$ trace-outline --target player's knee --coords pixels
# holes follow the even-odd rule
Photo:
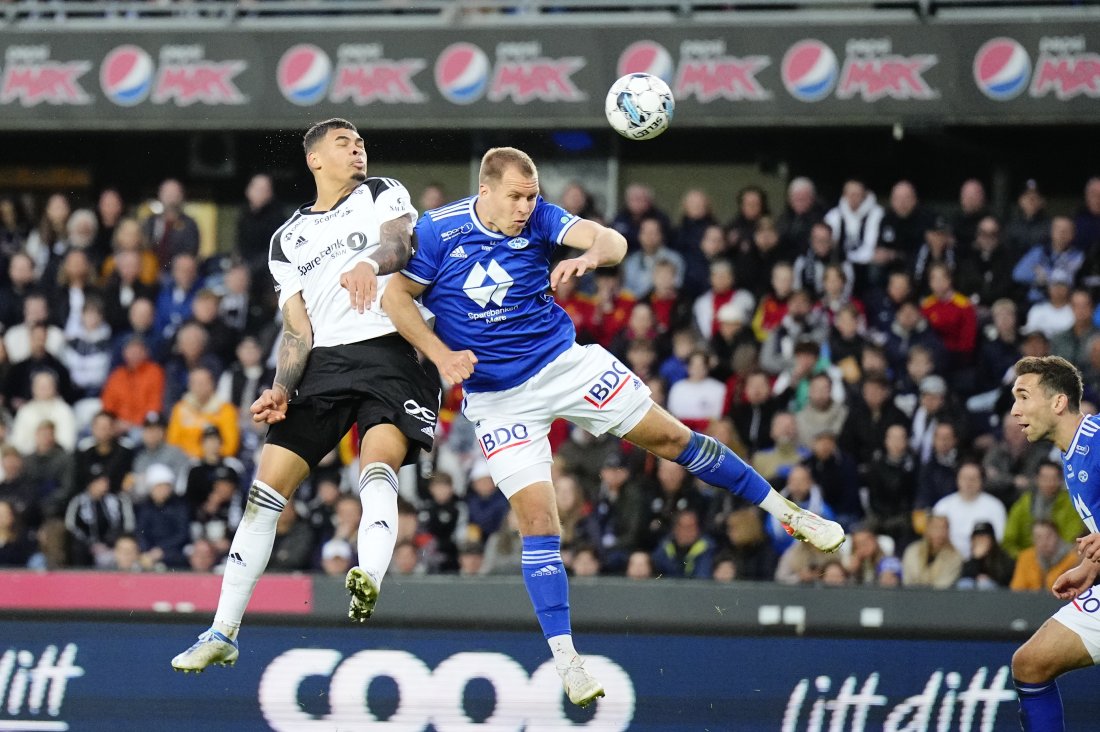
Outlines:
[[[1025,644],[1015,651],[1012,658],[1011,667],[1013,678],[1024,683],[1040,683],[1049,680],[1053,675],[1048,667],[1032,650],[1029,644]]]

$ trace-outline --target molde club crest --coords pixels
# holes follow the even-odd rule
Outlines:
[[[18,103],[24,107],[32,107],[43,103],[53,105],[89,105],[92,100],[80,83],[80,78],[90,70],[92,64],[86,60],[60,61],[52,60],[49,46],[43,45],[9,46],[5,51],[3,72],[0,82],[0,104]]]
[[[770,57],[761,55],[739,57],[728,55],[725,41],[721,39],[683,40],[679,50],[679,63],[673,77],[673,63],[671,53],[658,43],[646,40],[630,44],[619,57],[618,76],[640,72],[657,75],[669,83],[677,100],[692,97],[701,103],[707,103],[717,99],[759,101],[770,99],[773,95],[759,83],[757,74],[772,63]]]
[[[465,105],[472,104],[483,97],[492,102],[510,100],[517,104],[526,104],[533,101],[552,102],[581,102],[587,97],[572,81],[572,75],[588,63],[584,57],[571,56],[554,58],[544,55],[540,41],[500,42],[495,49],[496,60],[494,64],[479,46],[464,42],[449,45],[438,55],[434,69],[435,83],[443,97],[454,104]]]
[[[831,48],[816,39],[807,39],[794,44],[785,54],[781,67],[781,75],[784,85],[792,96],[803,102],[817,102],[827,97],[835,90],[836,98],[843,99],[859,98],[866,102],[874,102],[884,98],[903,100],[927,100],[939,98],[939,92],[931,87],[924,78],[924,74],[939,62],[938,56],[931,54],[902,55],[894,52],[889,38],[849,39],[845,46],[845,60],[838,72],[838,60]]]
[[[152,104],[166,104],[170,102],[182,108],[195,104],[210,105],[238,105],[247,103],[248,99],[237,87],[234,79],[249,67],[245,60],[214,61],[207,58],[204,47],[200,45],[166,45],[159,48],[159,64],[155,64],[151,55],[142,48],[134,45],[122,45],[113,49],[105,55],[100,67],[100,80],[101,88],[108,100],[119,106],[134,106],[148,99]]]
[[[426,67],[426,61],[418,58],[396,59],[385,58],[382,43],[344,44],[338,47],[335,71],[329,57],[323,50],[311,44],[299,44],[287,50],[280,59],[276,72],[276,81],[281,93],[288,101],[301,106],[310,106],[326,98],[331,102],[340,103],[349,101],[360,106],[374,102],[393,103],[421,103],[427,100],[412,78]]]
[[[980,91],[995,101],[1006,101],[1020,95],[1026,87],[1029,97],[1038,98],[1052,95],[1062,102],[1081,96],[1089,98],[1100,98],[1100,54],[1087,51],[1085,36],[1048,36],[1040,38],[1033,73],[1029,55],[1022,45],[1013,39],[1001,37],[990,40],[981,46],[974,58],[974,80]]]

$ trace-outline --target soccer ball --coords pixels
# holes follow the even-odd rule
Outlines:
[[[657,137],[666,130],[673,116],[675,102],[669,86],[660,78],[647,73],[632,73],[619,78],[609,89],[605,102],[605,114],[612,128],[621,135],[632,140],[647,140]]]

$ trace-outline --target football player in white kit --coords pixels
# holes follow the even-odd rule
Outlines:
[[[790,503],[724,445],[709,437],[692,431],[651,400],[649,388],[621,362],[600,346],[578,346],[571,320],[548,293],[548,289],[600,266],[618,264],[626,253],[626,241],[617,231],[575,216],[540,198],[536,166],[528,155],[512,147],[488,150],[480,167],[478,194],[425,213],[414,232],[415,254],[383,294],[382,305],[402,335],[434,361],[446,381],[464,384],[464,415],[472,421],[495,483],[509,499],[520,523],[524,581],[570,700],[583,707],[605,692],[586,670],[572,643],[566,574],[560,556],[560,529],[551,477],[551,453],[547,436],[551,423],[560,416],[597,435],[609,432],[686,467],[693,475],[753,501],[784,523],[792,534],[826,551],[835,551],[845,539],[842,528]],[[580,257],[562,261],[550,272],[551,256],[559,244],[585,251]],[[426,324],[416,300],[419,296],[436,317],[435,332]]]
[[[1021,727],[1026,732],[1065,732],[1064,713],[1056,678],[1066,672],[1100,663],[1100,597],[1095,586],[1100,575],[1100,535],[1097,531],[1096,515],[1100,512],[1100,421],[1096,415],[1083,415],[1080,409],[1083,387],[1080,371],[1070,362],[1059,356],[1022,358],[1015,366],[1014,401],[1011,413],[1018,421],[1029,443],[1050,439],[1060,451],[1065,470],[1066,486],[1074,506],[1090,533],[1076,543],[1082,562],[1057,578],[1052,586],[1052,593],[1060,599],[1071,601],[1045,622],[1015,653],[1012,660],[1012,672],[1019,699]]]
[[[316,201],[301,207],[272,237],[268,264],[279,293],[283,327],[274,382],[251,406],[254,421],[270,425],[243,517],[232,542],[213,625],[191,647],[171,660],[175,670],[199,672],[211,664],[232,665],[239,656],[237,633],[248,601],[270,557],[278,518],[300,483],[355,423],[361,435],[359,494],[364,508],[358,536],[358,565],[349,571],[345,582],[352,596],[349,616],[364,621],[373,611],[382,577],[392,558],[397,528],[397,469],[414,461],[420,448],[431,449],[438,408],[439,380],[421,365],[413,348],[399,335],[376,301],[392,276],[408,259],[416,213],[406,188],[391,178],[368,178],[364,140],[349,121],[334,118],[314,125],[304,135],[305,158],[316,182]]]

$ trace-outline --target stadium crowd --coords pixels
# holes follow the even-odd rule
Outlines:
[[[557,289],[554,297],[573,319],[581,343],[601,343],[629,365],[673,415],[729,445],[790,499],[843,525],[850,537],[839,555],[825,555],[794,539],[757,508],[694,480],[681,466],[559,422],[552,433],[565,565],[576,576],[678,577],[806,583],[1040,589],[1076,561],[1072,540],[1085,530],[1064,490],[1058,454],[1049,443],[1028,444],[1009,413],[1014,362],[1023,355],[1060,354],[1083,369],[1088,413],[1100,396],[1100,177],[1088,180],[1078,210],[1051,216],[1034,180],[1023,186],[1012,212],[991,212],[981,181],[963,181],[957,205],[939,212],[922,204],[911,182],[897,181],[884,204],[858,180],[845,181],[838,199],[825,202],[808,178],[795,178],[775,211],[761,187],[741,189],[732,221],[717,221],[704,190],[684,191],[675,217],[661,209],[647,185],[631,183],[609,224],[626,235],[631,249],[623,263]],[[266,259],[269,239],[288,213],[264,174],[247,185],[234,240],[205,256],[179,180],[164,180],[148,210],[107,188],[90,208],[77,208],[66,194],[0,196],[0,566],[216,572],[225,560],[263,436],[248,407],[272,378],[280,324]],[[519,568],[521,545],[508,502],[493,484],[471,426],[460,414],[461,390],[444,385],[436,450],[404,477],[393,573],[512,574]],[[354,433],[318,467],[281,516],[270,567],[281,571],[314,570],[341,577],[354,562],[359,515]],[[604,220],[583,186],[569,184],[557,202],[580,216]],[[446,202],[438,185],[420,192],[421,212]]]

